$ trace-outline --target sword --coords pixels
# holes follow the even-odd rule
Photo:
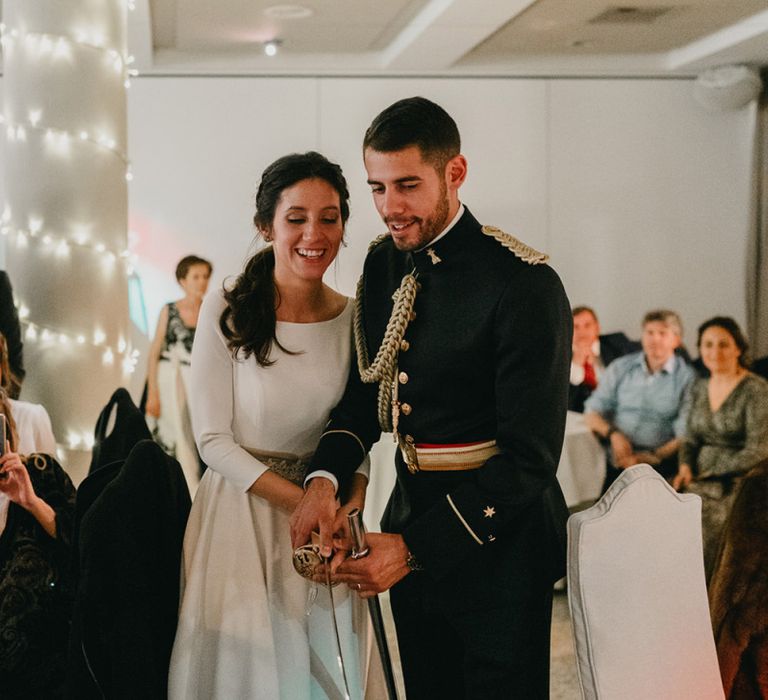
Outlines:
[[[330,557],[326,559],[319,554],[319,544],[311,543],[295,548],[293,555],[293,565],[296,571],[303,577],[313,582],[308,598],[306,614],[309,615],[316,596],[316,585],[314,577],[317,567],[321,564],[325,563],[325,582],[328,588],[331,618],[337,653],[337,661],[342,677],[344,685],[344,700],[350,700],[350,691],[344,663],[341,642],[337,620],[333,595],[333,584],[331,580],[330,565]]]
[[[345,695],[345,700],[350,700],[350,691],[344,663],[339,632],[336,615],[332,589],[334,588],[331,581],[330,564],[330,558],[326,560],[326,584],[328,589],[330,601],[330,608],[337,650],[337,662],[343,678]]]
[[[375,637],[382,664],[387,691],[388,700],[397,700],[396,686],[389,649],[387,644],[383,618],[379,599],[377,595],[370,597],[367,601]],[[362,518],[362,514],[357,508],[348,513],[348,522],[353,546],[351,555],[351,559],[359,559],[367,556],[369,549],[366,544],[365,537],[365,530]]]

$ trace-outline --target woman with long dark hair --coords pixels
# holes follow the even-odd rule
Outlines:
[[[263,698],[267,700],[342,697],[344,686],[337,661],[328,590],[300,577],[293,569],[288,517],[302,496],[307,460],[316,446],[331,410],[343,393],[351,359],[353,302],[323,283],[323,275],[339,251],[349,211],[347,186],[340,168],[315,152],[281,157],[264,171],[256,199],[255,226],[268,245],[249,259],[233,286],[207,297],[202,306],[192,358],[190,403],[194,430],[201,456],[209,468],[200,483],[185,535],[182,603],[170,674],[170,698]],[[367,673],[367,619],[360,599],[343,585],[334,589],[333,596],[347,677],[353,697],[362,697]],[[367,481],[366,464],[355,477],[350,494],[343,494],[341,515],[355,507],[362,509]]]

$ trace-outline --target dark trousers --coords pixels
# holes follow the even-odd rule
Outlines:
[[[408,700],[494,700],[544,700],[549,697],[549,673],[552,584],[529,566],[500,549],[486,551],[445,580],[436,583],[425,573],[412,573],[391,589],[390,595]],[[502,561],[492,561],[494,553]]]

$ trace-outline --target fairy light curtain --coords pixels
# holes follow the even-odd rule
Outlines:
[[[114,388],[125,384],[138,358],[129,341],[128,280],[132,264],[127,249],[127,181],[131,178],[126,139],[126,91],[132,71],[125,49],[127,1],[123,0],[4,0],[0,29],[4,63],[2,134],[4,138],[4,197],[0,212],[0,233],[4,237],[6,266],[13,283],[24,333],[27,374],[21,398],[44,404],[50,413],[57,438],[70,450],[86,451],[91,445],[95,419]]]

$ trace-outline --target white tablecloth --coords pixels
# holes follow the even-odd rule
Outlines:
[[[583,414],[569,411],[567,415],[564,444],[557,472],[557,478],[563,491],[567,505],[572,507],[585,502],[592,502],[599,498],[605,477],[606,465],[606,455],[604,449],[586,425]]]
[[[557,478],[563,491],[567,505],[570,507],[599,498],[605,475],[606,461],[605,452],[595,437],[587,427],[582,414],[569,411],[567,415],[564,444],[557,472]],[[379,521],[395,482],[394,456],[396,447],[391,435],[386,433],[371,451],[371,480],[367,493],[365,515],[366,528],[373,531],[380,531]]]

